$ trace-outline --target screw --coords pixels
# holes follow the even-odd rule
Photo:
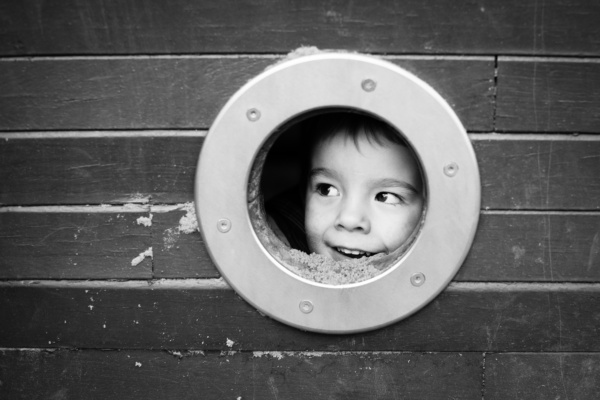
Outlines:
[[[223,233],[227,233],[231,228],[231,221],[227,219],[223,218],[225,219],[219,219],[217,225],[218,230]]]
[[[414,274],[410,277],[410,280],[413,286],[417,287],[422,286],[425,282],[425,276],[424,274],[419,272]]]
[[[253,122],[254,122],[260,119],[261,115],[260,111],[258,109],[254,108],[250,109],[249,109],[246,114],[248,119]]]
[[[459,168],[457,164],[453,162],[452,162],[444,166],[444,173],[449,177],[454,177],[457,173]]]
[[[303,300],[305,301],[301,301],[299,305],[300,311],[306,314],[311,313],[313,310],[313,303],[307,300]]]
[[[365,92],[370,92],[374,91],[377,85],[376,82],[371,79],[366,79],[362,81],[361,85],[363,90],[367,91]]]

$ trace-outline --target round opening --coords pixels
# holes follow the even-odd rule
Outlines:
[[[376,277],[395,265],[412,245],[424,220],[426,205],[426,183],[418,156],[404,135],[387,122],[367,112],[348,108],[325,108],[316,111],[306,112],[284,124],[269,136],[255,160],[249,184],[249,205],[251,222],[262,245],[283,266],[301,278],[326,285],[343,285],[359,283]]]
[[[377,58],[357,54],[329,53],[289,60],[271,67],[249,82],[234,95],[217,116],[201,148],[195,184],[195,199],[203,241],[221,274],[237,293],[264,314],[301,329],[328,333],[349,333],[378,328],[411,315],[438,295],[456,274],[468,251],[476,230],[480,210],[480,184],[477,162],[471,144],[462,125],[450,107],[431,87],[403,69]],[[313,159],[330,161],[336,158],[322,149],[331,149],[332,144],[349,150],[350,156],[341,163],[351,170],[356,164],[355,158],[378,146],[375,138],[370,142],[341,139],[336,134],[322,142],[327,145],[314,146],[309,167],[303,167],[301,154],[313,143],[309,126],[340,112],[368,117],[395,129],[394,135],[404,137],[408,150],[414,149],[413,155],[421,172],[421,210],[417,222],[400,247],[388,259],[375,277],[328,283],[293,270],[299,266],[289,260],[294,249],[273,229],[265,205],[300,184],[307,170],[310,176],[332,177],[322,172],[332,168],[318,164]],[[308,204],[307,187],[327,202],[348,190],[329,181],[317,181],[313,186],[307,186],[299,198]],[[384,204],[399,201],[388,193],[377,192],[368,198]],[[352,254],[353,250],[369,252],[370,248],[352,249],[352,244],[334,243],[336,251]],[[358,169],[358,171],[371,171],[371,168]]]

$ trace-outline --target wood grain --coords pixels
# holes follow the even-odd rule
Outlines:
[[[116,0],[108,0],[100,3],[66,0],[56,4],[46,4],[39,0],[4,2],[0,10],[3,25],[0,52],[5,55],[30,54],[142,54],[286,52],[303,45],[314,45],[323,48],[344,48],[357,51],[390,53],[493,54],[555,54],[572,55],[595,54],[600,46],[600,32],[597,22],[600,11],[597,2],[581,0],[548,0],[544,2],[509,0],[501,2],[486,0],[464,4],[449,3],[441,0],[425,2],[414,0],[393,3],[383,0],[352,4],[311,1],[300,4],[265,0],[242,6],[231,0],[221,2],[178,0],[169,2],[153,1],[123,3]]]
[[[473,245],[455,280],[460,281],[502,281],[506,282],[517,281],[562,282],[600,282],[600,213],[541,213],[495,212],[496,213],[482,213]]]
[[[600,355],[596,353],[583,353],[533,354],[505,353],[507,354],[490,354],[486,355],[485,390],[484,395],[485,399],[561,398],[580,399],[591,399],[596,397],[600,389]]]
[[[138,218],[148,217],[148,212],[92,213],[54,212],[50,213],[38,212],[0,212],[0,279],[152,279],[152,258],[143,258],[133,265],[131,261],[152,246],[151,229],[136,222]]]
[[[189,232],[181,229],[181,219],[189,213],[182,209],[177,209],[169,212],[162,212],[153,214],[153,242],[152,246],[154,250],[154,277],[159,278],[218,278],[220,275],[211,259],[199,231]]]
[[[581,141],[570,138],[554,138],[551,134],[540,138],[528,140],[526,135],[517,135],[513,141],[510,135],[504,136],[505,140],[486,139],[485,135],[479,135],[473,142],[481,174],[482,194],[482,209],[558,210],[600,210],[600,142],[597,138],[588,136]]]
[[[513,59],[500,57],[498,63],[498,77],[496,127],[497,131],[572,132],[600,132],[600,62],[595,59],[581,60],[541,59]]]
[[[19,139],[0,142],[0,203],[11,205],[44,204],[118,204],[149,201],[178,203],[192,200],[193,193],[193,179],[202,139],[197,137],[147,137],[139,138],[99,137],[95,138],[55,139]]]
[[[185,128],[190,129],[206,128],[231,95],[251,78],[275,61],[269,58],[143,58],[64,59],[0,62],[0,130],[117,129]]]
[[[209,127],[219,111],[233,94],[252,78],[269,66],[279,61],[280,57],[158,57],[70,58],[0,61],[0,130],[61,130],[152,129],[197,129]],[[403,66],[423,79],[442,94],[454,108],[468,129],[489,132],[492,128],[493,110],[494,58],[472,58],[436,59],[430,58],[391,59],[394,63]],[[273,108],[284,99],[273,98]]]
[[[200,137],[119,137],[28,139],[0,141],[0,204],[12,205],[59,204],[121,204],[142,199],[156,203],[176,204],[193,201],[194,175],[202,141]],[[479,164],[482,186],[482,208],[506,210],[600,210],[600,139],[589,136],[577,138],[550,135],[528,139],[526,135],[475,135],[472,141]]]
[[[265,317],[230,290],[218,284],[186,281],[134,282],[40,282],[0,282],[0,319],[12,323],[0,325],[0,341],[3,347],[67,347],[86,348],[235,350],[362,351],[520,351],[549,352],[600,351],[600,337],[596,334],[600,327],[600,287],[596,284],[454,284],[423,309],[407,319],[382,329],[366,333],[340,336],[303,332]]]
[[[83,350],[74,351],[58,350],[54,351],[4,350],[0,352],[0,397],[25,399],[70,398],[103,399],[109,398],[180,399],[270,399],[343,398],[380,399],[384,398],[479,399],[481,395],[481,354],[435,353],[266,353],[256,352],[210,353],[143,351],[105,351]]]
[[[211,259],[199,232],[182,232],[180,220],[188,213],[180,207],[170,211],[152,211],[152,226],[146,227],[136,221],[141,217],[148,218],[149,212],[127,213],[29,212],[0,212],[0,279],[115,279],[186,278],[219,278],[220,274]],[[454,280],[460,282],[600,282],[600,213],[553,213],[483,212],[473,245],[463,265]],[[154,259],[147,258],[137,266],[130,265],[133,259],[152,246]]]

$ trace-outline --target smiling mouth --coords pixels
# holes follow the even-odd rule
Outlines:
[[[357,259],[364,257],[369,257],[375,254],[376,253],[371,253],[359,250],[352,250],[344,248],[339,247],[335,247],[335,250],[339,253],[345,256],[350,258]]]

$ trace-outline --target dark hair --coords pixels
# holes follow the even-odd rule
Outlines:
[[[339,134],[341,134],[352,139],[356,145],[363,134],[370,143],[374,142],[379,145],[383,145],[385,140],[405,147],[409,147],[398,131],[385,122],[374,117],[354,112],[332,112],[319,115],[309,120],[305,129],[308,136],[309,154],[312,154],[315,146]]]
[[[397,130],[384,121],[368,115],[356,112],[348,111],[339,111],[335,112],[324,113],[308,119],[304,122],[303,131],[306,146],[303,152],[301,187],[305,188],[308,181],[308,175],[310,168],[311,158],[316,146],[317,146],[339,134],[352,139],[358,147],[359,139],[364,135],[369,142],[384,145],[386,141],[408,148],[415,159],[417,159],[412,149]]]

